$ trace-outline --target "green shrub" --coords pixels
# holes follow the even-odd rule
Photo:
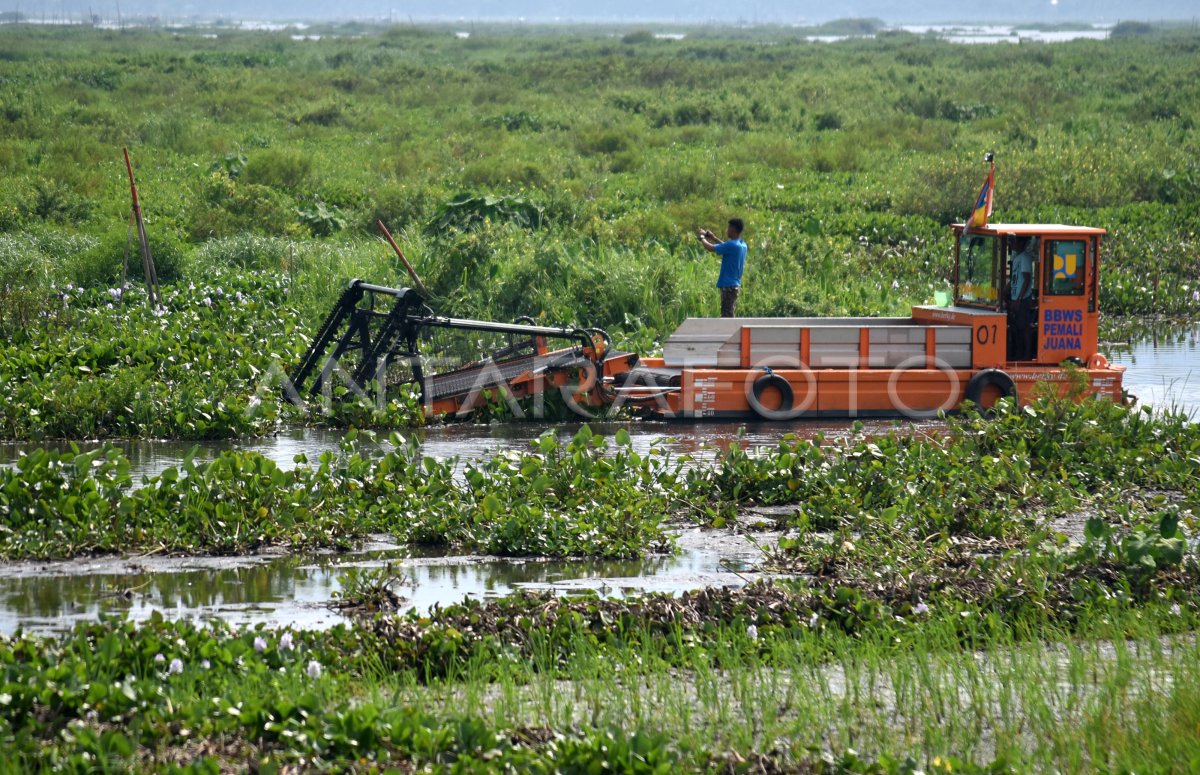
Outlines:
[[[1154,27],[1149,23],[1134,21],[1123,21],[1118,23],[1109,31],[1110,38],[1117,39],[1139,37],[1145,36],[1150,34],[1154,31]]]
[[[434,235],[451,229],[465,231],[477,228],[487,223],[510,223],[526,229],[537,229],[543,225],[544,215],[543,209],[525,198],[517,196],[479,196],[463,193],[438,208],[427,228]]]
[[[143,260],[136,231],[127,229],[111,229],[86,250],[62,257],[69,269],[73,283],[85,288],[103,288],[118,285],[123,274],[129,282],[140,282],[144,280]],[[160,283],[169,283],[181,278],[188,249],[168,235],[150,232],[147,236],[157,276]]]
[[[250,156],[243,169],[241,180],[247,183],[269,186],[287,191],[294,192],[302,186],[309,176],[312,169],[312,159],[301,151],[278,149],[268,149]]]
[[[197,185],[200,200],[187,216],[187,234],[194,241],[226,237],[245,232],[280,235],[295,233],[300,228],[292,199],[270,187],[231,179],[220,173],[212,173]]]
[[[29,215],[40,220],[61,224],[77,224],[87,220],[91,211],[91,206],[87,199],[81,195],[70,185],[52,179],[36,181],[27,204]]]
[[[0,335],[12,336],[50,310],[53,305],[49,298],[52,279],[55,275],[50,257],[40,249],[32,235],[27,233],[20,235],[0,235]]]
[[[193,251],[192,258],[188,265],[200,272],[210,272],[215,269],[224,268],[246,269],[271,272],[294,269],[296,247],[294,242],[283,238],[243,233],[233,236],[207,241]]]
[[[491,158],[470,163],[464,167],[461,177],[463,185],[471,188],[494,189],[510,189],[516,187],[524,187],[539,188],[545,186],[551,178],[544,169],[542,164],[516,159],[510,160]]]
[[[314,237],[328,236],[343,229],[346,224],[346,220],[339,208],[329,205],[319,196],[315,196],[310,199],[303,201],[295,211],[300,222],[309,228]]]
[[[369,201],[364,210],[365,215],[360,222],[359,228],[370,234],[378,233],[376,222],[380,220],[393,232],[415,225],[427,222],[431,216],[436,200],[436,194],[428,187],[420,184],[398,183],[388,183],[380,186],[369,192]]]

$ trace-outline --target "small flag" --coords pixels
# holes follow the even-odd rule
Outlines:
[[[988,173],[967,223],[967,229],[978,229],[986,227],[993,210],[994,176],[995,166],[992,160]]]

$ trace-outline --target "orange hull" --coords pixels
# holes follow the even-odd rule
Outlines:
[[[772,369],[771,374],[787,382],[786,389],[774,380],[756,393],[755,386],[768,375],[762,369],[686,369],[681,372],[679,390],[668,393],[647,388],[644,400],[631,393],[625,402],[640,406],[658,417],[686,419],[742,419],[786,420],[825,417],[890,417],[931,418],[942,412],[958,412],[967,398],[968,390],[976,376],[994,370],[878,369]],[[1020,405],[1029,402],[1039,390],[1049,389],[1062,397],[1071,394],[1072,378],[1065,367],[1014,366],[1003,373],[1011,378],[1014,389],[1012,396]],[[1122,402],[1123,365],[1081,370],[1087,381],[1087,393]],[[982,409],[990,409],[1007,392],[989,383],[973,399]]]
[[[665,343],[663,358],[644,359],[622,380],[623,390],[614,405],[633,404],[663,418],[755,418],[775,420],[822,417],[902,416],[924,418],[958,410],[968,399],[986,410],[1006,395],[1018,403],[1028,403],[1040,389],[1062,395],[1097,395],[1121,402],[1124,366],[1110,366],[1102,355],[1086,351],[1087,362],[1050,363],[1006,361],[1007,317],[1002,314],[966,308],[916,308],[911,318],[780,318],[688,319]]]

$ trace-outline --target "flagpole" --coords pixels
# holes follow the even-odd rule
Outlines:
[[[985,154],[984,161],[990,165],[987,176],[974,205],[964,224],[964,235],[976,229],[986,227],[993,210],[994,194],[994,174],[995,168],[994,153],[990,151]]]
[[[989,163],[988,183],[989,187],[988,192],[986,208],[986,218],[990,221],[993,211],[995,187],[995,181],[994,177],[995,169],[994,152],[990,151],[985,153],[985,162]]]

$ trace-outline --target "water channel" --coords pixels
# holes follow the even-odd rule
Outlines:
[[[258,625],[323,628],[346,620],[333,606],[348,570],[389,568],[404,580],[391,588],[403,599],[403,609],[423,610],[464,600],[501,597],[518,590],[576,593],[588,591],[611,597],[652,591],[670,593],[711,586],[741,585],[761,576],[754,569],[762,551],[745,537],[691,528],[678,534],[679,553],[625,561],[559,560],[465,556],[423,552],[396,545],[381,535],[356,552],[292,555],[280,553],[249,556],[181,558],[150,556],[115,557],[9,564],[0,573],[0,636],[22,629],[33,632],[55,633],[109,613],[142,622],[157,610],[169,619],[221,620],[240,627]],[[774,541],[773,534],[757,534],[754,541]]]
[[[353,554],[277,555],[226,558],[125,557],[52,562],[11,563],[0,568],[0,635],[18,630],[60,631],[108,612],[142,620],[156,610],[171,618],[220,618],[237,626],[263,624],[320,628],[345,620],[326,605],[335,598],[348,567],[391,567],[410,581],[397,589],[407,608],[422,610],[471,598],[501,597],[518,590],[591,591],[610,596],[653,591],[673,593],[713,585],[740,585],[759,576],[753,569],[761,551],[741,536],[687,529],[679,535],[679,554],[625,562],[564,561],[422,554],[379,538]],[[1198,370],[1199,324],[1149,332],[1129,344],[1106,345],[1111,361],[1129,366],[1124,385],[1144,405],[1200,417],[1200,374]],[[624,427],[640,452],[658,444],[676,454],[711,460],[735,442],[745,447],[772,445],[788,433],[836,440],[856,433],[844,420],[754,424],[642,422],[592,426],[609,437]],[[503,450],[528,448],[529,441],[551,427],[566,441],[580,426],[523,423],[502,425],[459,425],[422,429],[418,434],[424,453],[438,458],[479,459]],[[269,438],[198,445],[197,460],[210,459],[228,448],[254,450],[289,468],[298,454],[314,459],[324,451],[338,449],[343,433],[304,429]],[[189,442],[136,441],[124,444],[136,481],[178,464],[196,445]],[[937,424],[872,420],[861,431],[879,434],[897,426],[906,432],[937,434]],[[0,445],[0,464],[11,464],[27,445]]]

